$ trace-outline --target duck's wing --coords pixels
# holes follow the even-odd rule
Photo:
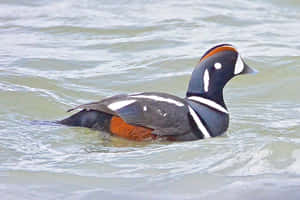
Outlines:
[[[76,109],[93,110],[104,112],[121,118],[127,123],[133,125],[141,126],[153,129],[153,133],[157,135],[164,136],[169,135],[180,135],[188,133],[190,130],[190,126],[188,116],[188,112],[189,112],[186,101],[183,99],[172,95],[161,93],[139,93],[141,94],[123,95],[119,95],[107,98],[97,102],[93,102],[88,104],[81,105],[75,108],[68,110],[71,111]]]

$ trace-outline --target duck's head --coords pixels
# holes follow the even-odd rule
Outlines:
[[[212,100],[224,106],[225,104],[223,98],[223,89],[227,82],[234,77],[243,74],[255,73],[256,71],[248,66],[244,61],[239,53],[236,48],[229,44],[222,44],[214,47],[208,50],[201,58],[198,64],[194,70],[192,74],[187,93],[187,96],[201,96]]]

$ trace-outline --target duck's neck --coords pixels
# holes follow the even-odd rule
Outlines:
[[[213,91],[214,92],[203,92],[205,91],[199,92],[195,92],[188,90],[186,94],[186,97],[195,96],[203,97],[204,98],[209,99],[217,103],[227,109],[227,108],[224,101],[223,94],[223,87],[222,89]]]
[[[192,76],[190,80],[186,96],[188,97],[193,96],[198,96],[209,99],[221,105],[226,108],[226,106],[223,97],[223,89],[226,83],[226,80],[225,82],[221,79],[222,80],[217,80],[211,81],[210,79],[209,85],[205,87],[204,80],[198,77],[203,77],[203,70],[200,69],[202,68],[196,68],[192,74]]]

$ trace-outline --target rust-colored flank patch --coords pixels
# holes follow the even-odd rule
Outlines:
[[[135,126],[128,124],[122,119],[119,117],[113,116],[110,123],[110,132],[118,136],[132,140],[140,141],[151,138],[153,139],[156,137],[152,133],[153,130],[151,129],[139,126]]]
[[[216,53],[224,51],[229,50],[237,52],[235,48],[231,46],[222,46],[220,47],[219,47],[215,49],[214,49],[211,51],[206,55],[198,62],[200,62],[213,55]]]

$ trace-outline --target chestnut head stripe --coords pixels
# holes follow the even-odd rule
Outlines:
[[[211,50],[204,55],[200,60],[200,62],[211,56],[215,54],[223,51],[227,51],[229,50],[237,52],[237,51],[234,47],[230,46],[229,46],[225,45],[227,46],[221,46]]]

